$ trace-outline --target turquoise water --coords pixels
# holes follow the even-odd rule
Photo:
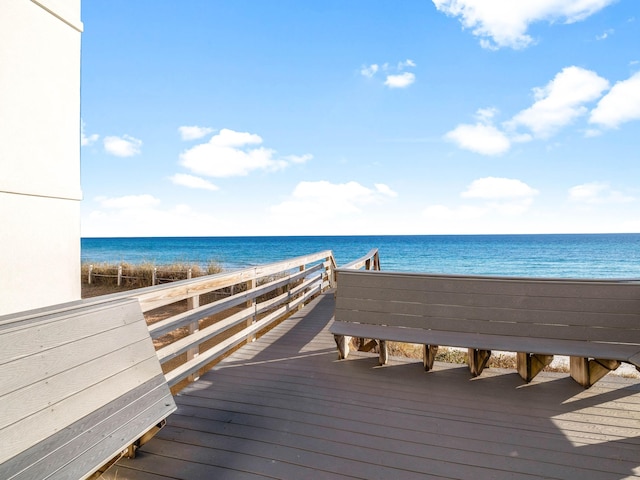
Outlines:
[[[409,272],[574,278],[640,278],[640,234],[595,234],[591,235],[495,235],[409,236],[328,236],[306,237],[214,237],[82,238],[82,262],[127,262],[135,264],[150,261],[160,265],[180,261],[204,264],[214,260],[226,270],[273,262],[325,250],[332,250],[339,266],[366,254],[372,248],[379,248],[382,269]]]

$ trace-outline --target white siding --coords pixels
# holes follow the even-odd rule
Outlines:
[[[0,315],[80,298],[80,228],[79,203],[81,198],[80,181],[80,48],[82,24],[80,20],[80,0],[2,0],[0,6]]]

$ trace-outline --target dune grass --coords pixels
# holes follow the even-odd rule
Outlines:
[[[98,263],[82,263],[81,268],[81,281],[83,285],[88,284],[90,265],[92,265],[92,284],[99,285],[117,287],[118,268],[122,266],[122,288],[126,289],[146,287],[152,285],[154,268],[156,272],[156,284],[186,279],[190,269],[192,278],[219,273],[223,270],[217,262],[211,261],[203,267],[198,264],[186,262],[177,262],[166,265],[157,265],[151,261],[139,264],[102,262]]]

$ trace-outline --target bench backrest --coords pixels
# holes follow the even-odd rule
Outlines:
[[[544,279],[437,275],[367,271],[338,270],[336,321],[418,328],[440,331],[502,336],[515,336],[546,339],[640,344],[640,282]]]
[[[127,299],[106,302],[83,301],[30,312],[0,317],[0,477],[5,478],[16,475],[35,479],[39,471],[49,474],[59,468],[61,473],[55,478],[82,478],[98,468],[175,410],[175,404],[164,379],[145,321],[137,301]]]

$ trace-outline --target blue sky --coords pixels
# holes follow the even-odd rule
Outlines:
[[[408,0],[404,1],[194,0],[175,1],[85,0],[83,4],[82,71],[82,236],[167,236],[560,233],[640,232],[640,3],[636,0]]]

